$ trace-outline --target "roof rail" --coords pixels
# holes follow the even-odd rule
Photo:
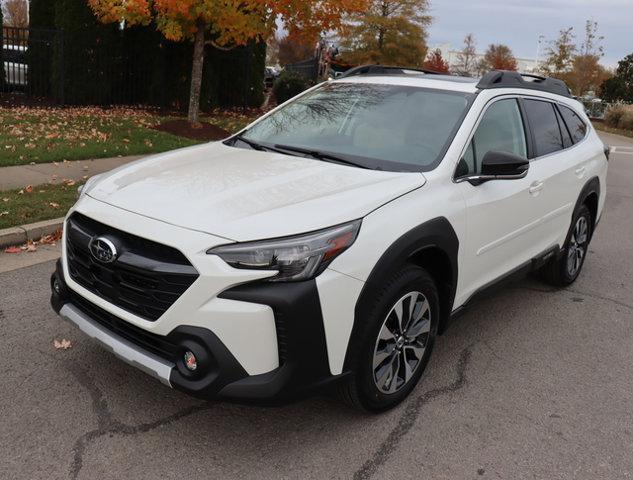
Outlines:
[[[421,69],[397,66],[371,65],[365,65],[353,68],[347,71],[338,78],[343,78],[362,75],[379,75],[400,74],[404,74],[408,71],[427,74],[439,74],[441,73],[431,70]]]
[[[477,85],[478,89],[512,88],[514,87],[519,88],[537,90],[556,94],[572,98],[570,90],[566,84],[561,80],[530,74],[522,74],[514,71],[496,70],[488,73],[483,76]]]

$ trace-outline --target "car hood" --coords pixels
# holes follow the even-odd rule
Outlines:
[[[306,158],[232,147],[216,142],[161,154],[126,165],[101,176],[86,192],[92,198],[135,213],[189,229],[204,232],[236,241],[243,241],[284,236],[316,230],[360,218],[393,199],[423,185],[425,180],[422,174],[407,172],[385,172],[363,169]]]

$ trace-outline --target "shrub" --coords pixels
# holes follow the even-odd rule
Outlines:
[[[29,87],[33,94],[39,96],[46,96],[51,93],[52,69],[52,64],[53,52],[46,36],[52,34],[48,34],[41,29],[50,30],[54,28],[54,2],[50,0],[30,0],[29,5],[29,25],[32,30],[29,36],[29,42],[27,56],[28,67]]]
[[[118,25],[104,25],[99,23],[85,0],[56,0],[54,13],[55,25],[58,29],[63,30],[63,45],[59,44],[54,50],[52,67],[53,91],[63,94],[63,100],[68,104],[111,104],[112,94],[117,88],[123,71],[121,53],[121,37]]]
[[[633,105],[629,105],[622,103],[616,103],[607,108],[605,113],[604,124],[610,127],[629,130],[633,130]]]
[[[608,107],[605,112],[604,121],[605,125],[610,127],[617,128],[618,124],[624,113],[625,105],[621,103],[617,103]]]
[[[280,104],[299,94],[307,89],[311,86],[311,82],[303,76],[295,72],[284,70],[275,82],[273,86],[273,92],[278,103]]]
[[[630,130],[633,131],[633,105],[628,105],[623,115],[618,124],[618,128],[626,130]]]

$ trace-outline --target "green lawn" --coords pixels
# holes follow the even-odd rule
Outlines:
[[[20,189],[4,191],[0,191],[0,229],[12,227],[65,216],[66,212],[76,202],[77,189],[80,183],[68,184],[33,186],[30,193],[25,189]]]
[[[138,109],[116,109],[80,108],[58,109],[28,108],[0,108],[0,167],[14,165],[117,156],[160,152],[195,144],[196,141],[157,131],[151,127],[174,117],[162,117]],[[69,182],[34,186],[30,192],[25,188],[0,192],[0,229],[7,228],[64,216],[76,200],[76,194],[79,183]],[[211,123],[233,133],[241,129],[260,114],[256,111],[244,113],[217,111],[203,117],[202,121]]]
[[[596,130],[601,131],[608,133],[620,135],[629,137],[633,138],[633,130],[625,130],[606,126],[603,122],[592,122]]]
[[[151,127],[161,122],[161,118],[141,110],[123,109],[72,108],[0,108],[0,167],[14,165],[95,158],[154,153],[191,145],[194,141],[153,130]]]

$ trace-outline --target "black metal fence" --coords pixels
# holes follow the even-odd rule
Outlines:
[[[121,30],[116,28],[104,29],[96,33],[86,30],[67,32],[57,29],[42,29],[3,27],[1,31],[2,61],[0,71],[0,93],[19,94],[26,98],[43,99],[48,103],[63,105],[125,105],[140,104],[172,109],[186,109],[188,99],[193,48],[191,43],[175,43],[166,41],[160,34],[150,29],[141,28]],[[202,96],[203,108],[214,106],[257,106],[261,104],[264,75],[265,46],[261,45],[236,48],[228,53],[209,47],[205,61],[205,73]]]
[[[63,41],[61,32],[49,29],[35,29],[8,27],[2,27],[2,33],[0,37],[0,43],[2,47],[2,58],[3,64],[0,70],[3,74],[3,78],[0,78],[0,91],[7,93],[19,93],[31,96],[52,96],[55,101],[60,99],[59,92],[51,92],[51,62],[54,52],[62,48]]]
[[[319,71],[318,70],[319,62],[317,57],[307,60],[286,65],[285,69],[299,74],[311,80],[315,81],[317,80]]]

